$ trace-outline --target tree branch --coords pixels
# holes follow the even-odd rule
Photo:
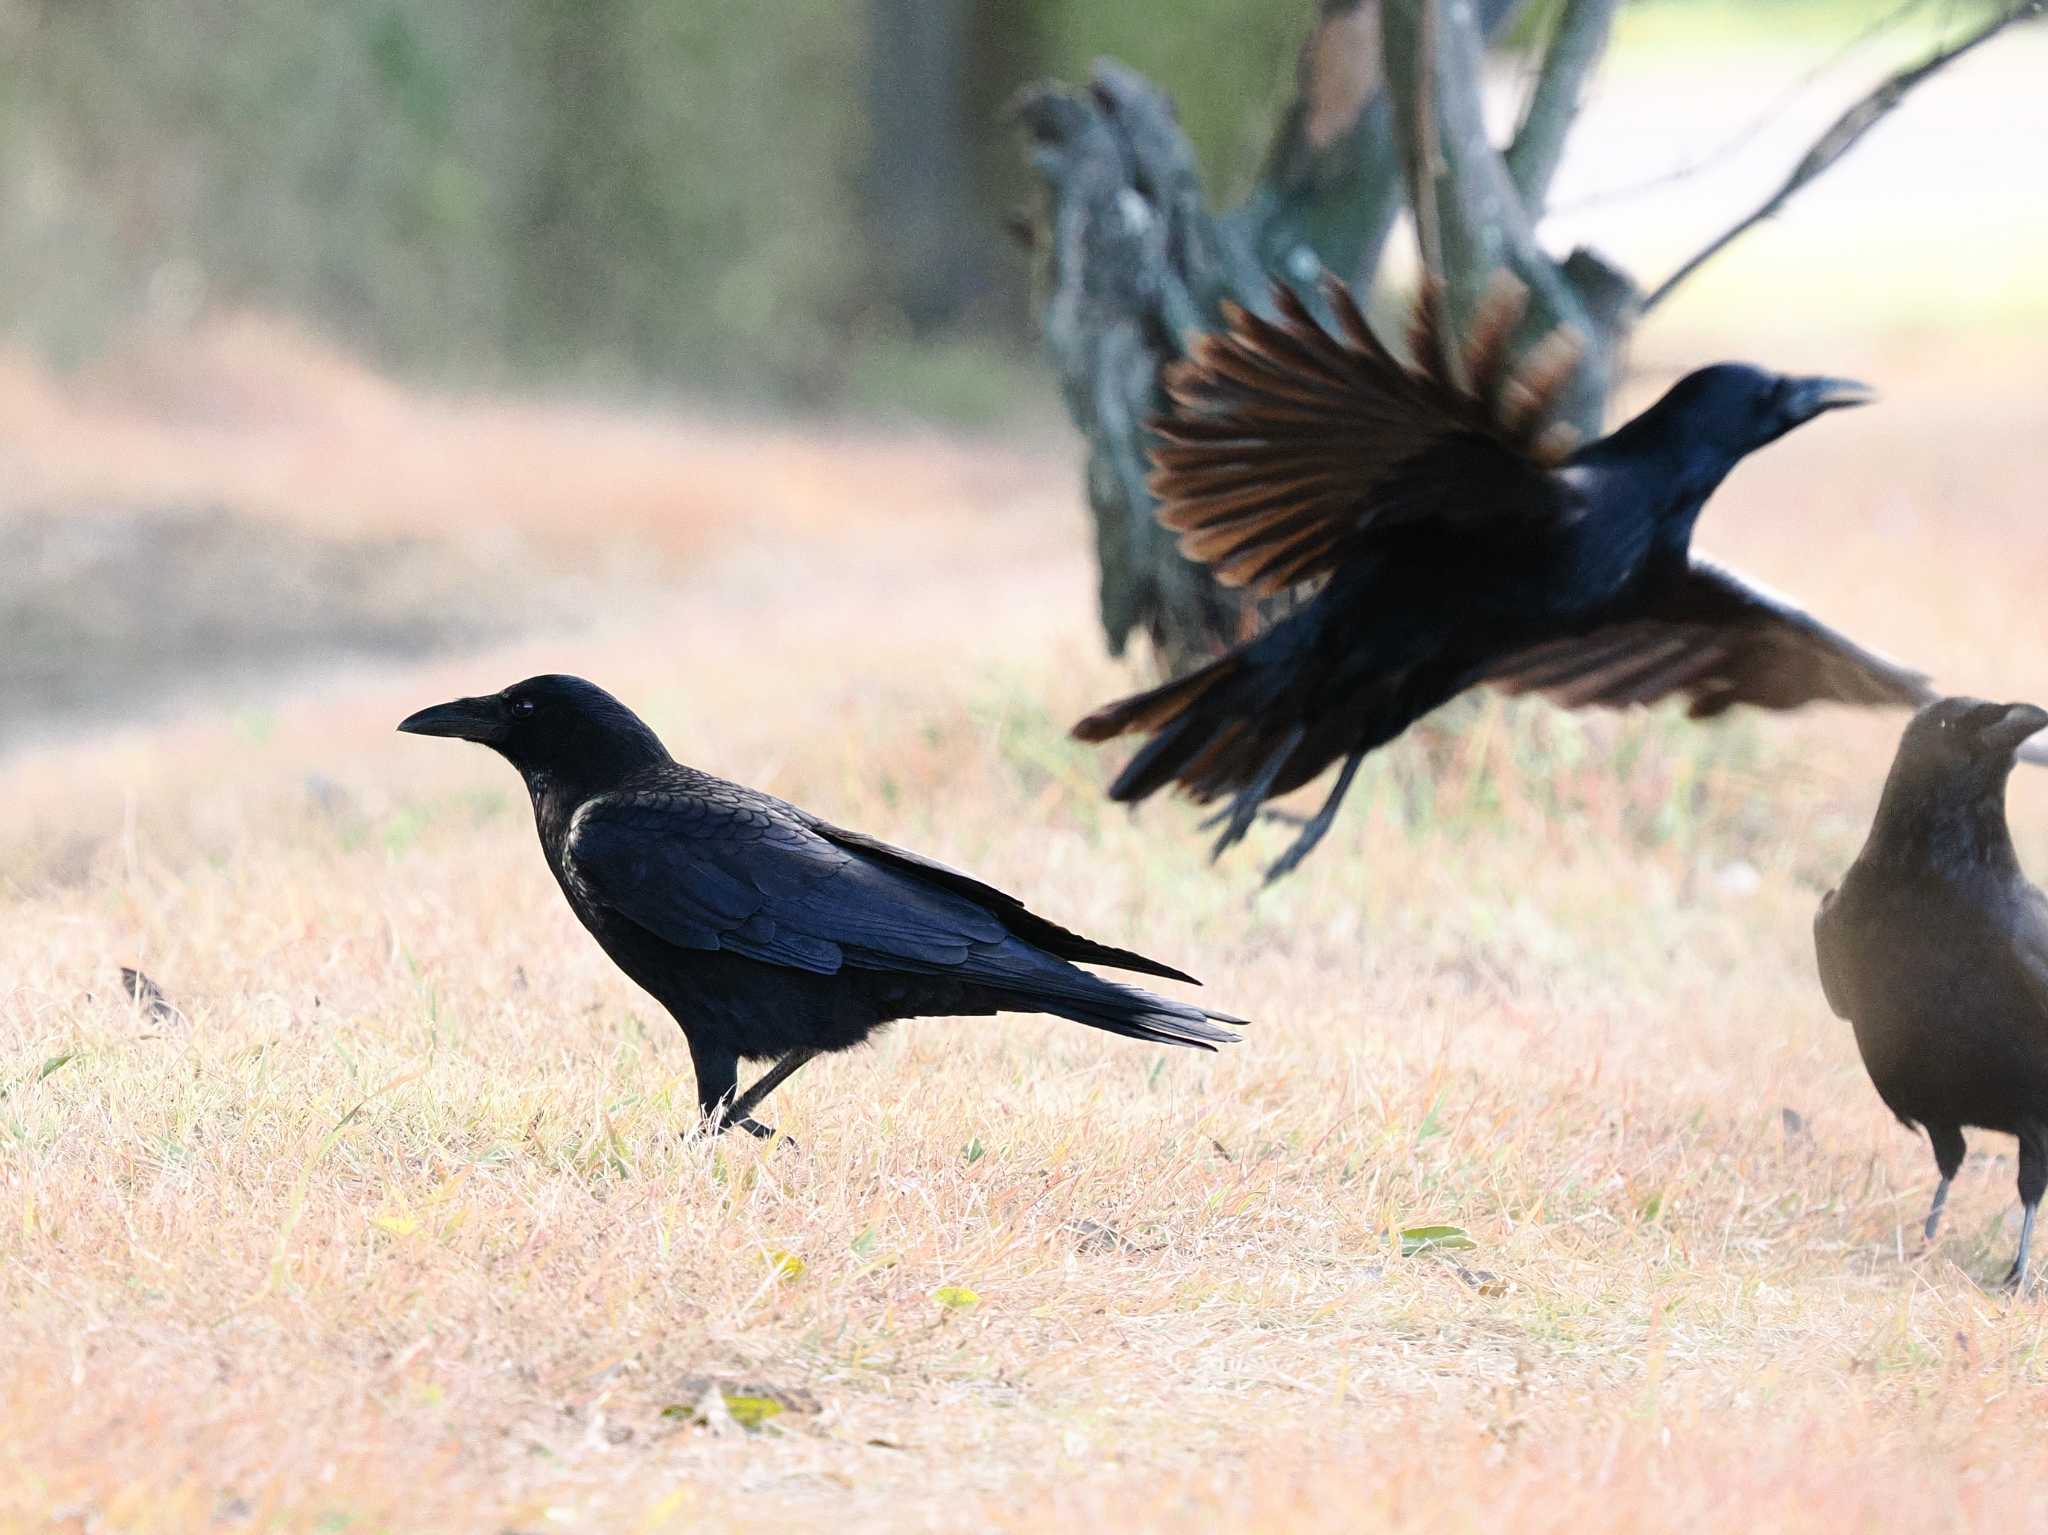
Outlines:
[[[1482,99],[1482,47],[1472,0],[1385,0],[1382,12],[1387,76],[1426,265],[1443,280],[1449,335],[1463,335],[1497,271],[1508,269],[1531,290],[1524,335],[1568,324],[1582,335],[1588,347],[1564,407],[1569,420],[1589,435],[1597,428],[1607,392],[1614,331],[1594,318],[1575,285],[1536,240],[1534,221],[1487,134]]]
[[[1379,5],[1373,0],[1320,0],[1317,20],[1298,55],[1296,94],[1283,116],[1259,176],[1244,202],[1221,220],[1240,231],[1268,271],[1307,285],[1325,268],[1363,290],[1370,285],[1386,241],[1403,206],[1403,171],[1383,76]],[[1523,0],[1479,0],[1480,28],[1490,38],[1517,12]]]
[[[1245,199],[1227,218],[1245,230],[1267,269],[1308,283],[1320,267],[1351,276],[1374,269],[1401,205],[1400,166],[1392,144],[1380,74],[1377,7],[1362,0],[1323,0],[1318,19],[1298,54],[1296,93],[1281,121],[1257,181]]]
[[[1808,150],[1785,181],[1770,197],[1687,260],[1642,302],[1645,313],[1656,306],[1708,262],[1753,227],[1777,214],[1799,191],[1828,171],[1920,84],[2016,22],[2043,13],[2044,0],[2027,0],[1992,19],[1961,41],[1891,75],[1842,114]]]
[[[1567,0],[1552,32],[1536,83],[1519,126],[1505,157],[1509,174],[1532,217],[1540,216],[1551,180],[1561,160],[1568,132],[1578,113],[1582,91],[1605,51],[1618,0]]]

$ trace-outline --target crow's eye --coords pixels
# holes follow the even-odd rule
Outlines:
[[[533,701],[529,699],[521,699],[515,701],[512,706],[512,712],[515,716],[524,717],[532,715],[536,709]]]

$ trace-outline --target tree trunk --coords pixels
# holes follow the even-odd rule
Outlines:
[[[974,0],[869,0],[867,207],[875,294],[920,334],[954,325],[970,313],[997,325],[1015,309],[989,300],[1010,276],[995,224],[1015,162],[1000,139],[988,104],[1008,97],[1044,55],[1036,8]]]
[[[1324,0],[1300,57],[1296,92],[1254,187],[1240,206],[1214,217],[1204,207],[1199,169],[1166,94],[1110,60],[1098,63],[1086,90],[1049,82],[1025,91],[1016,107],[1045,196],[1028,236],[1039,257],[1039,318],[1069,411],[1088,442],[1087,487],[1097,533],[1101,615],[1111,652],[1121,654],[1134,634],[1148,637],[1164,665],[1176,668],[1244,636],[1261,619],[1258,607],[1180,556],[1171,535],[1157,525],[1149,489],[1146,423],[1162,406],[1159,371],[1181,353],[1188,333],[1215,327],[1222,299],[1267,311],[1274,278],[1308,287],[1325,268],[1368,290],[1395,219],[1407,198],[1384,62],[1380,7],[1369,0]],[[1473,0],[1477,25],[1489,33],[1507,22],[1515,0]]]

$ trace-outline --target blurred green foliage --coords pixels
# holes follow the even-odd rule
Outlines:
[[[1226,205],[1239,200],[1256,174],[1282,109],[1293,94],[1296,54],[1317,12],[1312,0],[1053,0],[1058,23],[1052,30],[1055,55],[1046,61],[1048,72],[1070,79],[1084,78],[1091,60],[1105,55],[1131,66],[1168,89],[1200,161],[1211,200]]]
[[[0,330],[61,361],[86,357],[138,324],[181,325],[203,309],[247,304],[292,310],[414,376],[472,382],[539,376],[580,382],[747,387],[812,398],[871,392],[873,381],[844,356],[856,336],[899,337],[869,290],[873,242],[888,235],[863,220],[863,187],[890,168],[867,165],[868,13],[844,0],[784,0],[762,7],[630,0],[19,0],[0,9],[0,260],[8,274]],[[1004,0],[972,23],[1020,38],[1005,87],[1112,52],[1182,90],[1197,141],[1232,183],[1252,160],[1279,98],[1312,0]],[[995,307],[1024,328],[1023,262],[996,244]],[[965,105],[991,142],[981,165],[1014,163],[996,99]],[[969,214],[993,228],[1023,182],[992,173]]]
[[[1284,100],[1315,0],[901,0],[782,0],[763,6],[624,0],[0,0],[0,335],[62,361],[84,358],[140,324],[175,328],[208,309],[249,305],[293,312],[411,376],[476,384],[538,378],[602,387],[739,390],[860,405],[938,395],[979,416],[1015,382],[1014,364],[994,363],[985,382],[958,337],[1006,336],[1014,357],[1030,350],[1025,260],[991,235],[1029,186],[1001,109],[1015,87],[1047,73],[1078,78],[1103,54],[1137,67],[1174,93],[1217,202],[1244,193]],[[878,212],[877,186],[913,173],[870,127],[877,102],[905,84],[873,55],[904,37],[905,17],[955,69],[961,99],[940,120],[973,139],[957,222],[975,267],[948,322],[957,349],[927,369],[933,326],[908,322],[904,294],[930,253]],[[1706,0],[1639,0],[1623,18],[1665,39],[1745,30]],[[1784,0],[1740,9],[1754,30],[1797,20],[1833,36],[1849,30],[1854,0]],[[923,80],[923,47],[899,62]]]

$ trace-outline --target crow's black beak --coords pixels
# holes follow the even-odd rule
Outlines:
[[[455,700],[415,712],[396,727],[402,733],[452,738],[488,744],[499,738],[509,721],[503,701],[495,697],[472,697]]]
[[[1864,405],[1877,399],[1876,391],[1868,385],[1853,380],[1829,377],[1810,377],[1790,380],[1785,404],[1787,412],[1795,422],[1802,423],[1826,411]]]
[[[1979,738],[1992,749],[2003,752],[2015,751],[2030,738],[2048,726],[2048,711],[2026,702],[2009,705],[2002,719],[1984,729]]]

